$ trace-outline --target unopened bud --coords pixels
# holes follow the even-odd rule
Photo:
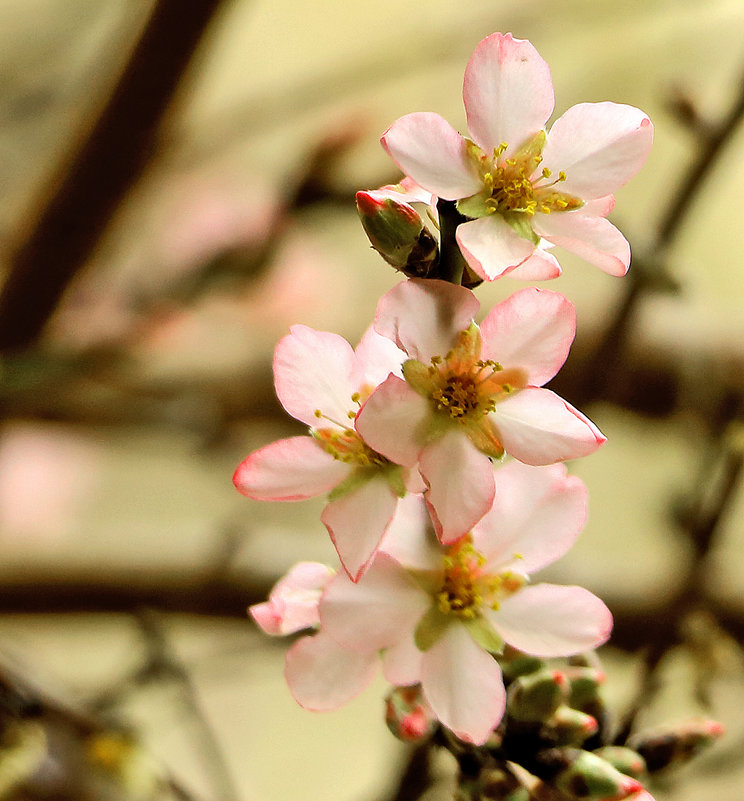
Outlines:
[[[561,704],[565,701],[568,689],[568,683],[563,673],[559,671],[543,669],[535,673],[521,676],[514,680],[508,689],[507,704],[507,710],[510,716],[516,720],[523,721],[542,721],[552,716]]]
[[[502,768],[483,769],[479,777],[478,788],[480,801],[529,801],[530,795],[529,791],[517,778],[513,773]]]
[[[634,750],[630,748],[622,746],[605,746],[593,752],[608,762],[623,774],[636,778],[642,777],[646,771],[646,766],[644,758]]]
[[[725,728],[720,722],[709,720],[692,720],[677,725],[662,727],[637,735],[629,743],[645,760],[649,772],[656,772],[674,764],[679,764],[687,761],[724,734]]]
[[[386,722],[391,732],[403,742],[417,742],[431,735],[437,724],[437,720],[422,695],[420,685],[393,688],[386,698]]]
[[[620,772],[605,760],[593,753],[575,748],[555,748],[541,754],[541,761],[547,766],[551,761],[558,769],[550,781],[553,786],[570,799],[577,801],[619,801],[644,789],[639,781]]]
[[[565,673],[569,681],[570,689],[569,702],[572,707],[582,710],[588,705],[593,703],[599,698],[600,688],[605,681],[605,675],[603,671],[592,667],[570,666],[565,669]]]
[[[523,654],[507,647],[504,654],[505,658],[499,659],[501,666],[505,681],[510,681],[520,676],[534,673],[544,667],[545,663],[539,658],[534,656]]]
[[[362,225],[373,248],[390,264],[410,277],[425,277],[437,258],[438,250],[436,241],[425,227],[420,216],[412,206],[392,199],[379,192],[359,191],[356,195],[356,202]]]
[[[557,745],[579,746],[599,731],[598,721],[592,716],[572,708],[567,705],[561,705],[545,723],[541,731],[541,737]]]

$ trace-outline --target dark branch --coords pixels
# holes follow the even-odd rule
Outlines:
[[[178,0],[159,0],[117,86],[90,133],[80,147],[65,174],[58,180],[56,190],[43,209],[35,227],[13,257],[7,280],[0,295],[0,353],[23,349],[37,339],[70,281],[91,255],[124,195],[140,176],[154,151],[158,126],[199,41],[222,0],[194,0],[186,4]]]

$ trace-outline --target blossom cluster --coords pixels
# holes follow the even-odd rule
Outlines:
[[[530,576],[567,553],[587,521],[587,489],[562,463],[594,452],[606,439],[587,417],[545,386],[564,365],[576,331],[575,307],[558,292],[532,287],[520,289],[481,317],[475,293],[460,280],[437,273],[437,245],[411,204],[454,205],[458,222],[452,242],[439,241],[439,252],[456,247],[475,282],[508,276],[540,281],[561,274],[553,246],[572,251],[613,275],[625,274],[630,257],[627,241],[606,218],[614,203],[613,192],[637,172],[648,154],[654,130],[648,117],[636,108],[612,103],[584,103],[570,109],[545,131],[554,103],[549,69],[530,43],[497,33],[479,43],[466,68],[463,94],[470,138],[464,137],[435,113],[414,113],[397,120],[383,135],[382,144],[407,177],[398,186],[359,194],[359,209],[374,247],[409,276],[380,299],[373,322],[355,349],[342,337],[296,324],[277,345],[273,364],[277,397],[288,413],[308,427],[308,434],[276,441],[247,456],[233,479],[241,493],[257,500],[292,501],[328,494],[321,518],[340,557],[338,571],[317,563],[299,563],[275,587],[268,601],[250,608],[255,621],[270,635],[308,631],[288,649],[285,675],[292,694],[305,709],[332,710],[358,694],[378,671],[396,688],[414,688],[421,705],[406,725],[422,732],[435,719],[466,743],[484,744],[506,714],[507,698],[502,671],[505,652],[546,658],[576,655],[596,648],[608,639],[613,621],[605,604],[584,588],[530,582]],[[618,790],[623,798],[641,787],[629,782]],[[404,269],[413,257],[417,270]]]

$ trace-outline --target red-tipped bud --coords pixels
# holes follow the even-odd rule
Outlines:
[[[386,698],[386,722],[391,732],[404,742],[416,742],[428,737],[432,734],[437,724],[437,720],[423,698],[419,684],[411,687],[394,687]]]
[[[599,731],[598,721],[592,716],[572,708],[567,705],[561,705],[545,723],[541,731],[542,738],[556,745],[579,746]]]
[[[437,257],[437,245],[434,239],[424,226],[420,216],[411,205],[390,199],[379,192],[358,191],[356,195],[357,208],[364,229],[372,246],[388,263],[412,277],[425,277]]]
[[[518,677],[513,681],[508,690],[507,709],[510,716],[516,720],[528,722],[543,721],[551,717],[566,699],[568,688],[568,684],[563,673],[555,670],[544,669],[533,673]]]
[[[573,748],[557,748],[543,753],[543,759],[552,760],[557,771],[549,782],[567,797],[576,801],[620,801],[642,790],[643,786],[639,781],[620,772],[605,760],[593,753]]]
[[[679,764],[687,761],[721,737],[725,731],[725,727],[720,722],[712,720],[691,720],[672,726],[665,726],[641,733],[630,740],[629,745],[645,758],[649,772],[656,772],[674,764]]]
[[[620,746],[606,746],[593,752],[608,762],[623,774],[636,778],[642,777],[646,771],[646,766],[644,758],[631,748]]]
[[[583,710],[585,706],[593,704],[598,700],[601,686],[605,680],[605,673],[597,668],[577,666],[568,666],[565,671],[567,677],[570,683],[570,695],[569,702],[572,707]]]

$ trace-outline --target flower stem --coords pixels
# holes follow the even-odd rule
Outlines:
[[[465,261],[460,251],[455,238],[456,226],[466,219],[458,212],[454,201],[450,201],[439,199],[437,205],[440,228],[440,245],[439,264],[436,273],[432,276],[458,285],[462,283],[465,267]]]

